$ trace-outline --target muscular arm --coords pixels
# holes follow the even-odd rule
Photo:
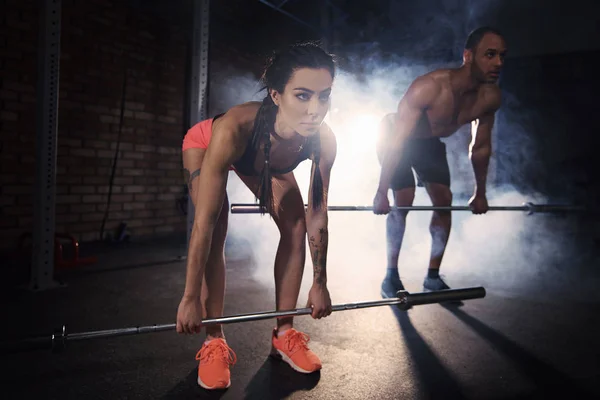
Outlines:
[[[213,133],[211,141],[205,154],[197,184],[198,186],[194,222],[191,234],[188,251],[186,280],[184,297],[196,297],[200,295],[205,268],[212,242],[212,237],[224,200],[229,166],[243,154],[245,141],[241,136],[240,129],[236,119],[236,113],[221,117],[220,123]]]
[[[411,134],[423,112],[428,109],[441,89],[438,83],[430,77],[420,77],[413,82],[399,104],[395,122],[395,131],[391,138],[391,142],[387,144],[386,149],[383,153],[383,157],[379,185],[377,191],[381,193],[387,193],[390,186],[390,182],[394,172],[400,160],[401,151],[405,141]]]
[[[313,284],[326,285],[327,279],[326,267],[328,243],[328,214],[327,210],[328,202],[328,194],[331,170],[335,161],[337,150],[337,144],[336,139],[332,131],[325,124],[322,129],[321,138],[321,154],[319,166],[323,184],[323,199],[321,207],[317,210],[313,210],[312,205],[312,192],[314,189],[311,184],[309,191],[309,199],[306,220],[310,252],[312,257],[314,271],[313,278]],[[311,175],[311,183],[315,170],[313,167]]]
[[[492,152],[492,143],[491,139],[492,131],[495,119],[495,113],[499,106],[500,100],[499,91],[494,91],[491,97],[491,103],[490,110],[484,115],[477,120],[472,122],[472,140],[469,146],[469,156],[473,169],[476,183],[475,188],[475,194],[480,195],[485,195],[486,191],[486,185],[489,163]]]

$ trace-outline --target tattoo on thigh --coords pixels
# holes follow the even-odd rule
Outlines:
[[[188,170],[188,175],[189,175],[187,179],[188,189],[191,194],[192,190],[192,183],[195,178],[200,175],[200,169],[198,169],[196,170],[190,174]]]

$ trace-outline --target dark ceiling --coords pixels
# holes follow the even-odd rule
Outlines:
[[[214,12],[233,19],[238,22],[243,21],[251,23],[262,23],[267,24],[283,17],[287,18],[287,24],[297,24],[305,27],[310,26],[316,29],[320,27],[322,8],[326,7],[331,14],[335,14],[337,21],[347,23],[360,23],[370,13],[377,13],[384,12],[389,6],[389,0],[371,0],[367,1],[361,0],[221,0],[211,3]]]
[[[297,29],[311,31],[314,35],[320,28],[322,10],[324,6],[333,17],[331,22],[336,23],[339,27],[343,25],[350,25],[354,27],[365,25],[369,15],[386,13],[389,8],[390,0],[245,0],[211,0],[210,4],[211,20],[231,24],[232,28],[244,27],[250,29],[258,26],[277,27],[283,24],[289,29]],[[176,2],[169,0],[127,0],[128,4],[135,8],[142,8],[172,22],[187,25],[192,7],[193,0],[180,0]]]

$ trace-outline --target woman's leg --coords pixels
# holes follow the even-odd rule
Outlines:
[[[274,206],[274,212],[271,214],[280,232],[280,239],[276,253],[274,273],[276,290],[276,310],[287,310],[296,308],[303,274],[306,254],[306,228],[304,204],[302,197],[293,173],[287,174],[274,176],[272,183]],[[257,193],[258,178],[239,176],[254,193]],[[277,324],[279,330],[290,329],[293,325],[293,317],[278,319]]]
[[[273,180],[273,191],[275,210],[272,215],[275,222],[280,232],[280,239],[276,253],[274,273],[276,290],[276,306],[278,310],[287,310],[296,308],[303,275],[306,255],[306,227],[304,203],[293,173],[289,173]],[[277,324],[279,330],[290,329],[293,325],[293,317],[278,319]]]
[[[223,316],[225,283],[225,261],[224,248],[227,231],[229,203],[226,195],[218,222],[213,234],[212,243],[205,271],[202,287],[202,302],[204,306],[204,318],[211,318]],[[197,196],[197,183],[200,170],[206,149],[192,148],[183,151],[183,161],[184,173],[190,196],[195,207]],[[224,337],[221,325],[206,326],[206,333],[208,338],[219,337]]]
[[[274,176],[272,183],[274,210],[271,214],[280,232],[280,238],[275,259],[275,266],[276,306],[277,310],[288,310],[296,308],[300,290],[305,261],[306,243],[306,228],[304,204],[302,197],[293,173]],[[277,322],[277,329],[272,332],[272,355],[283,360],[300,373],[311,373],[320,369],[322,364],[319,358],[307,345],[309,336],[293,328],[293,318],[279,318]],[[256,194],[257,179],[241,178]]]

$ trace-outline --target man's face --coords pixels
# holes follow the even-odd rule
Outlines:
[[[499,77],[501,69],[503,65],[507,50],[505,41],[498,35],[491,33],[486,33],[477,46],[475,50],[471,55],[472,59],[471,69],[473,77],[477,80],[483,83],[496,83]]]

